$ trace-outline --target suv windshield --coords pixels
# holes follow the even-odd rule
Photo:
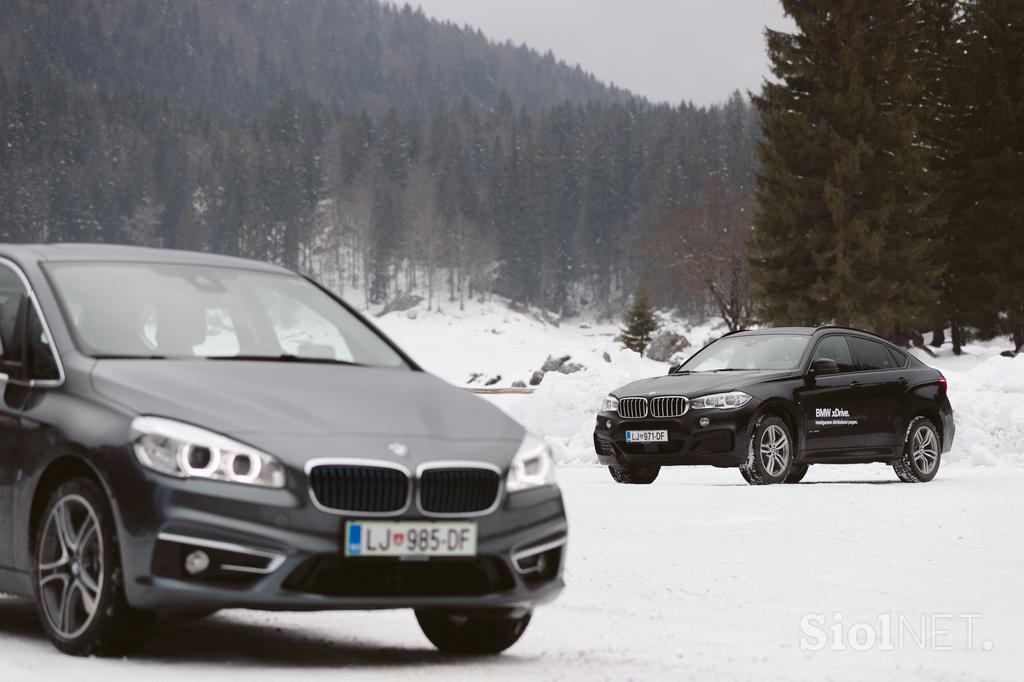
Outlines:
[[[724,337],[708,345],[682,365],[681,370],[695,372],[716,371],[789,370],[797,368],[810,339],[807,335],[757,334],[753,335]]]
[[[407,366],[398,352],[336,300],[300,276],[239,268],[153,263],[66,262],[46,264],[68,320],[84,352],[94,357],[145,358],[234,358],[348,363],[387,367]]]

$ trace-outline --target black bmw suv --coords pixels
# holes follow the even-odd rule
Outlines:
[[[0,246],[0,253],[0,511],[0,591],[35,598],[43,627],[58,649],[74,654],[121,654],[143,644],[156,616],[200,615],[228,607],[280,610],[413,608],[423,632],[439,649],[457,653],[497,653],[520,639],[535,608],[560,593],[567,524],[548,446],[491,404],[426,373],[360,315],[310,279],[275,265],[205,254],[100,245]]]
[[[703,348],[682,365],[671,368],[669,375],[633,382],[613,391],[605,399],[595,425],[594,442],[597,455],[617,482],[639,484],[653,483],[663,465],[708,465],[737,468],[750,484],[793,483],[802,480],[810,464],[882,462],[891,464],[903,482],[927,482],[936,475],[942,454],[951,449],[955,428],[944,376],[880,337],[854,329],[829,326],[816,328],[778,328],[730,333]]]

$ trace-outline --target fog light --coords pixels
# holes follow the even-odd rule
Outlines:
[[[606,420],[606,428],[611,429],[612,427],[612,423],[610,420]]]
[[[698,423],[700,427],[705,427],[709,426],[711,420],[707,417],[701,417]]]
[[[191,552],[186,556],[184,564],[185,571],[190,575],[194,576],[202,573],[208,569],[210,565],[210,558],[204,551],[196,550]]]

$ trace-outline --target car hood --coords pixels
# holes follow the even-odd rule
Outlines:
[[[406,442],[427,440],[520,442],[525,430],[495,406],[482,399],[420,370],[274,362],[186,360],[99,360],[90,373],[95,391],[140,415],[151,415],[176,419],[243,440],[257,446],[308,439],[327,444],[345,438],[376,442],[399,438]]]
[[[675,374],[655,377],[631,382],[611,392],[617,397],[639,396],[643,397],[673,395],[695,398],[713,393],[734,390],[740,390],[750,385],[790,376],[792,372],[751,371],[731,372],[706,372],[691,374]]]

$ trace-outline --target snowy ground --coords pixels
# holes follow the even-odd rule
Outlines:
[[[86,681],[211,679],[253,682],[300,674],[309,679],[414,679],[479,680],[491,675],[513,680],[604,679],[823,680],[1018,680],[1024,664],[1024,583],[1020,578],[1024,547],[1018,523],[1024,512],[1024,360],[998,357],[1006,343],[969,346],[967,356],[919,357],[946,373],[958,422],[958,441],[935,481],[925,485],[899,484],[891,468],[880,466],[812,467],[804,485],[748,487],[735,471],[704,468],[666,470],[653,486],[617,486],[593,460],[590,432],[594,411],[605,392],[634,378],[663,373],[667,367],[619,349],[612,340],[618,329],[611,323],[575,322],[554,327],[495,303],[471,303],[466,311],[392,313],[377,322],[428,369],[460,386],[475,372],[483,375],[474,386],[500,374],[499,387],[527,379],[548,355],[569,354],[588,369],[572,376],[549,374],[534,395],[491,398],[556,447],[571,526],[566,591],[557,602],[538,611],[524,639],[502,658],[460,661],[434,653],[409,613],[274,614],[233,611],[195,622],[163,625],[139,658],[128,660],[79,660],[61,656],[43,638],[30,603],[0,599],[0,682],[62,678]],[[682,331],[696,347],[722,332],[707,325]]]
[[[539,611],[522,641],[499,659],[464,661],[438,655],[420,634],[411,613],[268,614],[233,610],[202,621],[163,626],[138,659],[78,661],[58,654],[40,634],[34,611],[26,602],[0,601],[0,679],[7,681],[69,679],[82,681],[211,679],[255,682],[299,674],[304,679],[388,679],[480,680],[490,675],[512,680],[675,679],[754,680],[1018,680],[1024,663],[1024,586],[1019,577],[1024,555],[1018,520],[1024,513],[1024,470],[950,466],[930,485],[899,484],[886,466],[813,467],[805,485],[758,488],[745,485],[735,472],[709,469],[671,470],[650,487],[616,486],[599,467],[573,466],[560,471],[572,526],[565,591],[557,602]],[[829,627],[839,613],[845,626],[868,622],[881,640],[880,618],[893,621],[893,650],[802,650],[801,619],[819,613]]]

